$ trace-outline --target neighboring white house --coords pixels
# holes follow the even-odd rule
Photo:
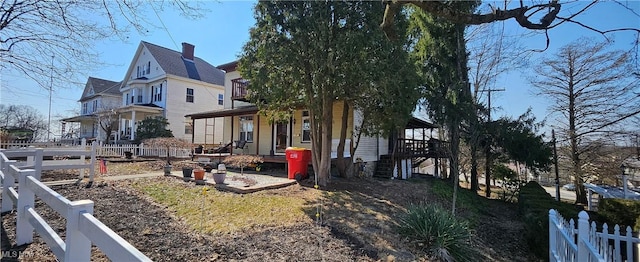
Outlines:
[[[117,136],[117,140],[135,140],[137,123],[147,117],[163,116],[168,120],[170,129],[175,137],[183,138],[191,140],[194,128],[198,128],[202,132],[195,132],[194,143],[219,143],[222,139],[222,120],[218,121],[207,119],[192,121],[183,117],[190,113],[223,108],[224,94],[224,72],[201,59],[194,56],[194,46],[187,43],[182,43],[182,52],[175,51],[170,49],[142,41],[137,50],[124,77],[123,83],[120,88],[122,95],[121,106],[118,111],[120,115],[120,128]]]
[[[69,118],[62,119],[63,122],[75,122],[80,124],[78,138],[84,138],[88,140],[93,140],[104,141],[107,135],[104,130],[100,127],[98,115],[101,111],[116,109],[120,107],[121,101],[121,94],[119,90],[121,82],[117,82],[93,77],[89,77],[86,84],[82,95],[79,101],[81,105],[80,115]],[[116,125],[113,130],[119,130]],[[113,133],[111,139],[115,138]]]
[[[105,141],[106,135],[99,124],[99,112],[110,111],[116,119],[111,141],[125,142],[135,140],[137,124],[148,117],[163,117],[168,120],[170,129],[175,137],[191,140],[195,128],[194,144],[217,144],[223,141],[223,119],[207,119],[193,120],[185,118],[186,114],[224,108],[225,92],[224,88],[225,72],[219,69],[194,55],[195,47],[188,43],[182,43],[182,52],[141,41],[122,82],[116,82],[90,77],[81,98],[81,115],[61,120],[67,122],[80,122],[80,137]]]

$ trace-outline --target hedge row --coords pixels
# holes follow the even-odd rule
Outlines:
[[[598,215],[601,217],[598,222],[606,222],[612,228],[615,224],[620,225],[623,230],[628,226],[632,227],[634,232],[638,232],[640,229],[640,201],[632,200],[606,198],[599,200],[598,206]]]
[[[550,209],[555,209],[566,219],[574,218],[577,222],[578,213],[583,209],[575,205],[556,201],[547,193],[545,189],[536,182],[532,181],[521,188],[518,200],[518,205],[520,214],[525,226],[524,232],[524,236],[528,244],[530,251],[542,259],[547,259],[549,250],[549,224],[548,215]]]

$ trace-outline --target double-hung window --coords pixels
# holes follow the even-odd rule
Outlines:
[[[224,99],[223,101],[224,95],[222,94],[218,94],[218,105],[224,105]]]
[[[239,139],[242,141],[253,142],[253,116],[242,116],[239,118],[240,130]]]
[[[193,103],[194,101],[194,89],[190,88],[187,88],[186,91],[186,102]]]
[[[154,92],[153,97],[154,97],[154,101],[162,101],[162,82],[159,86],[155,86],[154,88]]]

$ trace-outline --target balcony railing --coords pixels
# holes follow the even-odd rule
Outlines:
[[[241,78],[239,78],[231,80],[232,84],[232,94],[231,99],[236,100],[246,100],[247,92],[247,87],[249,83],[249,81],[245,79]]]

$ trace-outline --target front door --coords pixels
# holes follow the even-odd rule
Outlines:
[[[288,122],[279,122],[274,125],[274,141],[275,145],[274,146],[276,155],[277,154],[284,154],[286,149],[286,148],[290,146],[289,141],[289,130],[290,126]]]

